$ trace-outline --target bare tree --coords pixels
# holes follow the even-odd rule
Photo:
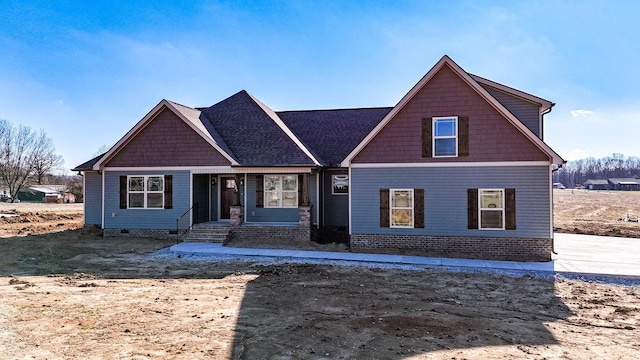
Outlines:
[[[19,191],[34,179],[41,180],[44,173],[62,165],[62,158],[55,154],[55,149],[52,142],[43,131],[35,132],[28,127],[20,125],[14,126],[5,120],[0,120],[0,181],[6,185],[12,198],[16,198]]]
[[[42,129],[35,135],[33,163],[32,162],[34,180],[36,184],[43,184],[44,179],[55,170],[61,169],[64,164],[64,162],[61,156],[55,153],[55,147],[52,141],[46,135]]]

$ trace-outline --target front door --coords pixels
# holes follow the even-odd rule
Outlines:
[[[221,208],[220,219],[230,219],[230,206],[234,204],[237,189],[236,184],[235,177],[221,177],[220,181],[221,191],[221,196],[220,200]]]

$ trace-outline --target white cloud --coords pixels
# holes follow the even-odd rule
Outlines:
[[[594,111],[578,109],[580,110],[571,110],[571,113],[572,117],[586,117],[590,116],[594,114],[593,112]]]
[[[580,148],[576,148],[572,150],[566,156],[566,160],[573,160],[582,159],[588,157],[588,152],[585,150]]]

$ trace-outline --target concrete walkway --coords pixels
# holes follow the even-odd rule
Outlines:
[[[465,267],[485,269],[536,271],[582,275],[598,275],[640,278],[640,239],[618,238],[568,234],[557,233],[555,237],[555,253],[551,262],[519,262],[429,257],[339,252],[306,251],[296,250],[244,248],[225,247],[220,244],[184,242],[171,247],[170,252],[183,255],[208,256],[233,256],[266,257],[283,259],[310,260],[334,260],[388,264],[418,265],[452,267]]]

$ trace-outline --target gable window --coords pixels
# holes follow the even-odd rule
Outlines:
[[[468,229],[474,229],[497,230],[516,230],[516,190],[512,188],[504,189],[468,189]]]
[[[127,192],[128,208],[164,208],[164,176],[157,176],[128,176],[127,181]]]
[[[433,157],[456,157],[458,154],[458,117],[445,117],[441,118],[435,117],[433,120]]]
[[[464,157],[469,156],[469,118],[466,116],[448,116],[446,117],[431,117],[422,119],[422,157],[429,158]]]
[[[335,195],[345,195],[349,193],[349,176],[347,175],[332,175],[332,194]]]
[[[298,203],[298,175],[264,175],[264,207],[283,208],[297,207]]]

